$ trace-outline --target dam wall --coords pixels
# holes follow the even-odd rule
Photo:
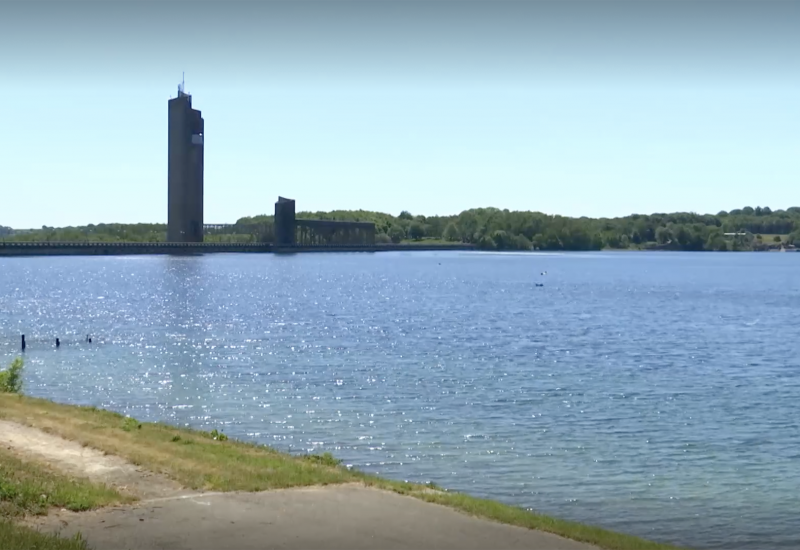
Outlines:
[[[62,255],[85,256],[134,255],[175,255],[221,253],[276,253],[287,254],[317,252],[358,252],[423,251],[474,250],[474,245],[454,244],[385,244],[363,245],[303,245],[275,246],[271,243],[169,243],[165,242],[151,243],[107,243],[85,242],[0,242],[0,257],[23,256],[45,256]]]

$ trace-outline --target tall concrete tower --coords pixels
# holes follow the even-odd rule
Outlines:
[[[168,102],[169,127],[168,142],[168,219],[167,238],[168,242],[203,242],[203,179],[204,157],[204,121],[199,110],[192,109],[192,96],[185,93],[183,83],[178,88],[178,96]]]

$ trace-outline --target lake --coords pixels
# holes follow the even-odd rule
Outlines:
[[[343,254],[0,258],[0,364],[6,366],[19,350],[19,334],[26,334],[26,393],[65,402],[103,406],[135,417],[212,429],[293,452],[330,452],[352,466],[392,478],[422,481],[657,540],[701,548],[779,549],[800,547],[800,428],[797,407],[800,402],[800,253],[606,253],[518,254],[466,252]]]

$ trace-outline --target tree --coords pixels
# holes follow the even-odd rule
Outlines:
[[[665,227],[658,227],[655,234],[658,244],[666,244],[671,241],[672,237],[672,233],[669,228]]]
[[[445,228],[442,236],[443,236],[444,240],[451,241],[460,241],[460,234],[457,226],[451,221]]]
[[[471,243],[475,242],[475,235],[477,231],[479,222],[476,213],[473,211],[465,211],[458,215],[457,222],[457,226],[460,230],[463,243],[464,242]]]
[[[415,221],[410,224],[408,234],[410,238],[417,241],[421,240],[425,235],[425,227],[419,222]]]
[[[387,244],[392,242],[391,238],[388,234],[383,232],[380,232],[375,234],[375,243],[378,244]]]
[[[681,247],[685,248],[689,246],[691,242],[691,233],[687,227],[683,225],[679,225],[674,233],[675,238],[677,242]]]
[[[398,218],[401,220],[406,220],[410,221],[413,220],[413,215],[409,212],[405,210],[399,214]]]
[[[401,242],[406,236],[406,234],[402,227],[395,225],[390,228],[388,235],[393,243],[397,244]]]
[[[541,247],[544,250],[559,250],[563,248],[562,242],[560,240],[558,234],[554,230],[550,229],[544,234],[543,243]]]
[[[477,244],[478,248],[485,250],[495,250],[496,246],[495,241],[490,237],[485,235],[479,239]]]
[[[607,233],[605,236],[605,245],[609,248],[616,249],[621,248],[621,236],[615,233]]]
[[[526,250],[528,251],[532,249],[532,244],[530,240],[524,235],[521,234],[516,237],[516,248],[519,250]]]
[[[773,241],[777,243],[779,243],[783,240],[782,239],[780,235],[776,235],[773,237]]]
[[[709,231],[703,249],[710,251],[726,251],[728,248],[727,242],[722,233],[721,229],[715,227]]]
[[[516,248],[516,239],[510,235],[505,231],[501,230],[497,230],[492,233],[491,237],[495,244],[495,247],[499,250],[513,249]]]

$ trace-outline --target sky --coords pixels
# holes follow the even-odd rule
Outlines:
[[[708,212],[760,205],[778,209],[800,204],[800,1],[501,1],[482,2],[389,0],[304,2],[132,0],[58,1],[0,1],[0,225],[23,228],[104,223],[167,222],[167,103],[182,80],[205,120],[205,223],[232,223],[243,216],[271,213],[278,195],[296,199],[298,210],[359,209],[431,215],[455,214],[469,208],[490,206],[573,216],[609,217],[640,213],[683,211]]]

